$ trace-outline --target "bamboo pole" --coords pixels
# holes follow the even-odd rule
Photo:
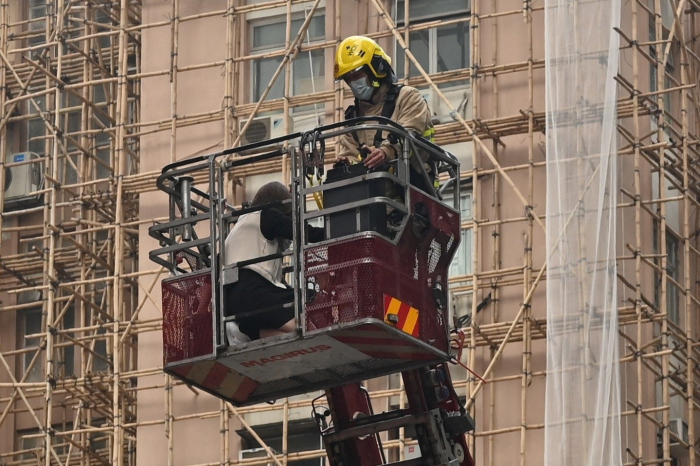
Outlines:
[[[126,140],[124,126],[127,121],[128,90],[126,77],[128,73],[127,38],[126,32],[122,29],[119,33],[118,62],[119,80],[117,90],[116,120],[118,122],[115,152],[115,165],[117,177],[115,189],[117,198],[115,215],[114,244],[113,318],[114,316],[112,347],[114,373],[112,389],[113,393],[113,403],[112,407],[114,420],[113,433],[112,465],[117,466],[123,466],[123,413],[120,396],[119,374],[121,366],[121,349],[119,337],[119,323],[121,319],[122,297],[121,275],[123,271],[123,258],[124,232],[120,224],[124,222],[123,195],[123,177],[126,173],[127,162],[124,147]],[[120,23],[125,26],[128,21],[127,9],[128,5],[128,0],[121,0],[120,9]]]
[[[174,441],[175,435],[174,431],[173,394],[173,388],[172,378],[169,374],[164,374],[165,382],[165,420],[164,424],[165,432],[165,436],[167,440],[167,465],[172,466],[174,463]]]
[[[235,146],[239,143],[242,136],[246,131],[252,122],[280,74],[287,64],[295,58],[299,50],[300,41],[302,40],[319,5],[320,0],[315,0],[313,5],[309,13],[292,43],[286,49],[283,60],[278,67],[254,108],[243,127],[242,127],[232,145]]]
[[[491,152],[459,113],[453,106],[423,68],[415,57],[410,51],[406,43],[398,32],[394,23],[384,7],[378,0],[371,0],[389,28],[401,46],[405,51],[407,56],[411,59],[418,70],[432,88],[435,93],[439,96],[452,113],[478,146],[496,167],[503,178],[511,187],[516,195],[530,213],[533,209],[527,202],[525,198],[507,173],[503,171]],[[544,232],[545,230],[544,224],[537,218],[535,219]],[[477,3],[475,3],[472,9],[476,8]],[[478,46],[473,48],[478,52]],[[473,107],[476,110],[476,101]],[[472,28],[477,27],[472,24]],[[475,39],[479,35],[474,35]],[[477,101],[477,97],[473,100]],[[479,113],[475,110],[474,113]]]
[[[660,278],[659,306],[662,313],[667,313],[668,276],[667,272],[666,217],[666,204],[662,202],[657,206],[660,218],[658,234],[661,273]],[[670,458],[670,411],[665,409],[662,413],[662,458]],[[669,357],[665,354],[662,358],[662,375],[661,379],[662,391],[662,402],[664,406],[669,406],[670,399],[669,388]],[[658,184],[659,196],[662,200],[666,196],[665,150],[661,149],[659,153],[659,165]],[[656,44],[655,48],[657,60],[656,71],[657,90],[664,89],[665,63],[657,61],[662,53],[662,44]],[[663,98],[657,100],[660,112],[658,116],[657,137],[659,142],[663,142],[665,138],[664,127],[664,116],[665,102]],[[655,31],[656,37],[662,37],[663,29],[662,30],[661,4],[660,0],[654,0],[654,8],[657,13],[655,17]],[[663,319],[661,323],[661,350],[669,348],[668,337],[668,319]]]
[[[171,30],[171,64],[169,77],[170,77],[171,104],[170,139],[170,163],[177,161],[177,121],[178,117],[177,110],[177,96],[178,89],[177,85],[178,69],[179,23],[180,25],[179,10],[179,0],[172,0],[172,7]]]
[[[534,84],[533,65],[534,58],[533,45],[533,32],[532,3],[528,0],[523,0],[523,16],[527,25],[528,43],[528,107],[527,111],[528,119],[528,199],[529,205],[535,205],[534,192],[535,188],[534,177]],[[523,375],[521,383],[521,429],[520,455],[521,466],[526,464],[527,421],[528,389],[531,382],[531,366],[532,342],[531,338],[532,306],[527,306],[523,319]],[[528,217],[527,224],[527,233],[525,237],[525,269],[523,295],[533,286],[533,267],[534,225],[532,216]]]
[[[234,64],[235,52],[237,16],[235,15],[236,8],[234,0],[227,0],[226,21],[226,38],[224,88],[224,101],[223,105],[224,113],[224,138],[223,143],[225,148],[231,147],[232,137],[234,133],[236,120],[233,115],[235,106],[235,102],[234,95],[237,90],[234,86],[235,72],[236,65]],[[224,193],[232,193],[232,201],[235,194],[235,190],[236,180],[227,175],[224,181],[225,182]]]
[[[233,405],[226,403],[226,405],[229,411],[236,416],[242,425],[253,437],[261,446],[265,451],[270,459],[278,466],[283,466],[278,457],[274,454],[270,448],[260,437],[255,431],[248,423]]]
[[[230,463],[230,448],[229,444],[230,438],[230,417],[228,408],[223,400],[220,400],[220,409],[221,413],[220,418],[221,446],[221,457],[220,461],[222,466],[228,466]]]
[[[51,149],[48,164],[54,163],[61,175],[46,172],[45,206],[0,214],[0,233],[12,233],[12,242],[0,238],[4,248],[28,234],[38,233],[43,244],[37,252],[3,255],[0,265],[0,290],[25,290],[33,287],[18,284],[19,277],[37,283],[36,289],[49,290],[52,278],[61,281],[50,307],[53,317],[52,358],[57,374],[64,349],[79,346],[81,371],[74,380],[58,378],[52,392],[52,407],[63,403],[85,427],[72,429],[65,423],[72,418],[54,412],[56,438],[81,459],[47,451],[53,462],[87,465],[98,458],[80,449],[95,435],[106,435],[115,446],[128,446],[138,426],[165,425],[167,417],[148,421],[127,419],[132,402],[129,396],[165,389],[165,382],[141,385],[142,378],[163,373],[160,367],[136,368],[131,347],[137,335],[150,335],[161,330],[161,319],[144,319],[139,310],[152,303],[159,273],[155,270],[135,271],[126,258],[128,242],[138,240],[138,227],[152,220],[139,218],[132,196],[153,193],[156,173],[130,174],[125,168],[135,162],[140,137],[171,133],[184,134],[181,128],[221,121],[227,133],[234,131],[236,119],[250,117],[259,103],[239,104],[240,93],[234,88],[246,66],[259,56],[245,53],[241,41],[246,29],[235,27],[249,13],[282,11],[291,4],[288,0],[231,8],[235,0],[228,0],[226,10],[179,17],[179,25],[222,16],[230,27],[230,58],[194,64],[178,62],[177,75],[222,66],[227,77],[223,110],[219,108],[170,117],[157,121],[130,121],[121,126],[122,114],[118,115],[114,104],[95,103],[94,90],[107,87],[108,102],[119,102],[119,110],[133,105],[139,83],[167,75],[173,68],[116,76],[124,55],[138,54],[139,33],[156,28],[171,29],[174,18],[138,24],[137,2],[128,2],[124,19],[118,3],[85,2],[96,11],[107,12],[117,21],[103,26],[85,11],[86,23],[72,21],[84,13],[72,3],[64,2],[63,16],[71,22],[40,32],[51,40],[39,46],[26,47],[24,41],[37,34],[22,32],[38,20],[0,24],[0,49],[10,63],[0,62],[4,84],[11,96],[0,96],[4,111],[42,102],[48,95],[52,102],[45,111],[7,117],[5,125],[24,125],[32,119],[48,116],[62,133],[50,128],[42,139]],[[693,86],[698,62],[692,43],[697,14],[692,12],[697,2],[690,0],[672,3],[675,21],[670,39],[640,42],[636,20],[632,24],[633,33],[621,32],[635,43],[624,47],[631,52],[636,80],[629,81],[628,73],[621,73],[617,81],[630,97],[621,98],[618,107],[620,119],[619,133],[629,144],[619,149],[620,160],[635,160],[634,187],[620,193],[629,201],[618,205],[619,212],[633,214],[634,236],[627,241],[633,249],[617,259],[636,266],[620,274],[621,283],[632,291],[619,308],[621,333],[627,347],[621,354],[621,364],[629,368],[629,409],[623,414],[639,434],[629,436],[630,457],[644,464],[668,463],[665,452],[657,459],[655,446],[641,444],[664,426],[663,413],[669,409],[667,402],[653,400],[655,390],[648,381],[668,377],[668,400],[682,393],[687,399],[685,411],[691,437],[696,437],[693,416],[699,394],[694,380],[699,348],[694,339],[694,321],[698,305],[696,284],[698,251],[697,195],[700,179],[698,169],[697,86]],[[535,441],[529,432],[543,426],[527,422],[528,410],[521,407],[520,424],[495,423],[497,410],[503,409],[502,386],[519,383],[521,399],[539,394],[527,381],[547,375],[542,371],[532,371],[532,361],[527,361],[534,341],[544,339],[548,325],[565,325],[540,318],[542,309],[528,307],[516,321],[502,321],[500,307],[509,303],[516,286],[527,299],[543,268],[534,267],[532,256],[539,245],[533,226],[545,219],[530,212],[525,215],[500,208],[500,200],[511,203],[514,197],[502,189],[504,172],[517,182],[527,204],[533,205],[533,175],[544,169],[534,136],[544,128],[544,113],[533,111],[532,81],[536,84],[544,62],[529,50],[512,63],[499,63],[496,51],[486,64],[483,46],[497,44],[476,36],[477,73],[449,72],[430,75],[433,84],[440,85],[469,77],[474,80],[476,113],[467,123],[482,142],[491,139],[488,149],[497,163],[490,167],[488,154],[459,121],[436,126],[439,143],[470,142],[478,147],[475,166],[464,175],[477,181],[474,203],[482,202],[480,195],[493,188],[494,207],[489,212],[483,205],[475,208],[474,221],[461,224],[463,229],[476,229],[475,240],[479,248],[493,244],[493,259],[480,257],[472,275],[451,278],[452,290],[492,292],[491,317],[474,315],[474,324],[470,329],[470,365],[477,368],[483,359],[498,360],[498,349],[522,352],[517,372],[493,371],[486,378],[490,402],[479,406],[477,444],[490,447],[480,454],[495,462],[508,435],[520,435],[520,464],[529,464],[533,459],[524,455],[523,443]],[[506,10],[494,2],[490,12],[482,2],[474,8],[479,20],[463,19],[412,24],[396,29],[405,42],[410,33],[469,22],[479,27],[473,33],[491,31],[497,40],[497,20],[529,11],[525,26],[516,33],[523,39],[530,34],[532,16],[542,15],[542,8],[533,8],[525,2],[520,10]],[[667,213],[672,205],[681,205],[681,227],[676,231],[667,224],[663,230],[666,237],[682,240],[682,277],[674,278],[661,263],[666,254],[649,252],[648,228],[652,221],[662,222],[661,206],[665,204]],[[28,408],[11,400],[20,399],[19,388],[40,418],[46,411],[46,384],[19,379],[3,381],[0,386],[13,388],[4,399],[0,425],[12,415],[30,416]],[[327,103],[339,121],[342,117],[342,103],[347,93],[338,87],[329,91],[294,97],[288,89],[284,98],[264,102],[256,111],[277,111],[320,102]],[[518,76],[522,90],[527,79],[529,108],[510,116],[501,114],[497,104],[502,89],[498,89],[499,76]],[[676,287],[686,303],[680,328],[669,319],[670,310],[654,303],[652,273],[665,271],[665,285]],[[659,61],[681,56],[678,72],[663,71],[664,86],[652,92],[642,78],[650,61],[649,46],[660,48]],[[670,95],[674,109],[664,108],[663,119],[675,143],[666,138],[661,142],[653,143],[643,126],[659,108],[656,101]],[[525,251],[515,267],[501,267],[499,258],[521,253],[520,247],[498,241],[499,236],[511,233],[514,228],[523,230]],[[99,362],[95,344],[110,341],[109,356],[117,366],[106,374],[90,374],[93,358]],[[228,432],[229,408],[216,412],[171,417],[173,427],[180,421],[218,418],[221,431]],[[528,150],[528,164],[510,164],[509,153],[499,142],[513,146],[521,135]],[[334,39],[318,44],[300,44],[301,51],[330,50],[340,42],[340,14],[326,22],[335,24]],[[239,414],[288,411],[309,405],[288,399],[283,406],[259,406],[240,409]],[[284,168],[280,163],[262,163],[235,174],[241,177],[278,173]],[[6,358],[28,358],[42,366],[43,349],[10,349],[1,353]],[[676,193],[654,196],[647,190],[650,173],[664,171],[659,177]],[[101,166],[95,154],[95,138],[109,133],[108,150],[115,158]],[[74,299],[80,328],[67,329],[61,313],[69,301]],[[93,416],[110,416],[116,406],[118,427],[93,425]],[[322,452],[316,451],[280,456],[279,460],[292,465],[296,460],[322,456]],[[66,38],[59,62],[57,29],[67,30],[73,24],[78,35]],[[229,436],[223,432],[220,436],[221,463],[238,464],[227,457]],[[486,119],[488,98],[484,84],[492,78],[494,101],[493,115]],[[81,113],[81,130],[67,131],[67,121],[72,112]],[[121,197],[117,194],[118,179],[96,179],[98,167],[121,177]],[[153,283],[133,288],[128,279],[152,274]],[[29,219],[32,215],[43,218],[53,210],[57,218],[46,227]],[[11,302],[2,304],[2,312],[20,313],[28,308]],[[392,449],[414,444],[403,436],[384,445]],[[665,322],[666,349],[658,347],[664,342],[661,334],[652,337],[653,328]],[[78,182],[66,182],[66,168],[78,168]],[[0,152],[6,154],[8,129],[0,130]],[[31,50],[44,56],[31,62],[17,62]],[[409,85],[425,85],[429,81],[423,75],[406,79]],[[394,37],[394,31],[385,29],[371,34],[372,38]],[[373,399],[389,396],[397,391],[372,391]],[[644,2],[633,2],[630,7],[635,10],[650,11]],[[695,458],[696,447],[681,442],[690,457]],[[184,27],[177,34],[178,47],[186,42]],[[109,452],[102,451],[99,456],[112,459],[119,447]],[[50,333],[45,329],[38,336],[43,346]],[[455,385],[463,390],[473,381],[460,380]],[[2,453],[2,458],[19,459],[16,452]],[[131,379],[139,379],[139,386],[130,387]],[[66,98],[78,98],[78,105],[72,105]],[[55,244],[51,255],[48,248],[52,237]],[[95,290],[107,283],[107,293]],[[46,264],[53,255],[51,274]],[[140,292],[137,302],[128,296]],[[671,43],[682,44],[678,49],[668,47]],[[111,117],[102,122],[102,111]],[[334,0],[338,13],[342,2]],[[125,36],[125,43],[119,44],[120,34]],[[55,101],[59,93],[62,99],[57,107]],[[182,384],[171,379],[172,388]],[[669,363],[666,371],[662,365],[665,358]],[[286,49],[273,56],[287,55]],[[120,390],[116,401],[113,388]],[[116,281],[111,269],[120,274]],[[489,241],[490,232],[499,233]],[[172,462],[178,462],[175,449]],[[271,462],[262,458],[257,464]],[[60,63],[62,74],[55,72]],[[229,136],[227,147],[235,139]],[[631,170],[622,176],[632,176]]]
[[[493,253],[491,271],[502,274],[501,251],[501,186],[499,177],[493,176],[493,200],[494,218],[497,223],[493,225],[492,244]],[[489,429],[494,430],[496,423],[496,384],[489,384]],[[491,306],[491,324],[496,323],[499,319],[500,287],[491,283],[491,292],[493,296],[493,302]],[[498,63],[498,21],[493,20],[492,25],[492,63]],[[499,115],[498,94],[498,78],[494,75],[492,79],[493,111],[493,117]],[[495,436],[488,436],[488,458],[490,466],[495,466]],[[499,147],[496,140],[492,140],[492,149],[494,156],[499,162]],[[497,11],[497,0],[491,0],[491,8],[493,12]],[[489,359],[493,359],[494,349],[489,346]],[[482,272],[482,279],[487,274]],[[477,180],[479,177],[479,170],[477,170]]]
[[[44,454],[45,466],[50,466],[53,451],[52,440],[53,418],[53,399],[51,378],[54,372],[54,335],[48,330],[54,326],[54,301],[58,290],[56,284],[58,273],[55,267],[54,256],[57,238],[53,235],[49,236],[48,258],[45,285],[49,285],[45,314],[42,327],[46,332],[46,358],[44,375],[46,379],[44,423]],[[49,161],[51,173],[51,179],[46,179],[50,183],[49,202],[49,221],[44,234],[48,233],[48,229],[57,224],[56,204],[60,189],[56,181],[59,177],[59,163],[58,159],[59,149],[58,141],[53,141],[53,150]],[[58,0],[57,5],[58,16],[54,33],[60,34],[63,24],[63,0]],[[57,49],[57,74],[61,75],[62,59],[62,47]],[[54,109],[61,109],[61,94],[56,88],[54,98]],[[60,127],[60,114],[55,112],[54,127]],[[46,21],[47,32],[50,22]]]
[[[689,221],[691,205],[688,198],[689,192],[689,164],[688,143],[689,135],[688,104],[687,99],[683,93],[680,98],[681,104],[682,138],[682,171],[683,175],[682,184],[683,200],[682,209],[683,266],[684,322],[684,331],[686,355],[686,381],[685,392],[689,440],[691,434],[695,439],[695,404],[693,400],[695,393],[695,368],[696,360],[693,356],[693,350],[692,341],[695,335],[693,321],[693,306],[690,298],[692,291],[691,268],[690,225]],[[681,65],[681,85],[684,86],[691,79],[688,72],[689,60],[686,51],[684,35],[684,23],[682,13],[682,1],[676,9],[673,0],[670,5],[674,12],[674,24],[683,45],[680,47]],[[696,466],[696,450],[691,442],[688,446],[688,454],[689,466]]]
[[[471,308],[471,327],[470,332],[472,349],[476,346],[476,334],[475,325],[477,321],[477,309],[479,297],[479,269],[481,261],[480,252],[480,234],[479,221],[482,217],[481,213],[480,202],[473,203],[472,213],[474,221],[472,229],[471,246],[473,253],[472,257]],[[471,70],[470,83],[473,89],[471,106],[473,120],[479,118],[481,82],[478,71],[481,61],[480,38],[480,31],[478,18],[480,3],[475,2],[472,6],[470,26],[470,42]],[[472,199],[477,199],[481,197],[480,185],[476,168],[481,164],[479,156],[481,148],[476,139],[471,142],[472,154],[472,169],[471,173],[472,191]],[[406,55],[411,58],[421,74],[429,81],[430,79],[407,48]],[[476,388],[476,378],[469,376],[468,393],[473,393]],[[468,439],[468,446],[471,451],[475,451],[475,437],[471,435]],[[476,352],[472,350],[470,354],[471,358],[470,366],[475,368],[476,360]],[[476,407],[472,406],[470,412],[471,417],[476,417]],[[406,41],[401,46],[406,47]],[[439,94],[444,101],[444,95]],[[437,86],[432,87],[437,90]]]
[[[0,3],[0,50],[5,56],[7,51],[8,43],[9,3]],[[0,186],[4,187],[6,184],[6,175],[5,158],[4,154],[7,154],[7,131],[0,131]],[[0,61],[0,89],[6,88],[7,74],[7,66],[5,61]],[[4,217],[0,215],[0,254],[2,251],[5,232]],[[5,188],[0,191],[0,209],[4,210],[5,200]],[[5,108],[7,98],[5,93],[0,93],[0,108]]]
[[[634,171],[635,207],[634,211],[636,252],[635,263],[635,297],[636,329],[636,343],[638,352],[642,339],[642,296],[641,257],[639,253],[642,251],[641,224],[641,186],[640,165],[641,159],[639,145],[639,141],[635,139],[634,144]],[[643,406],[644,399],[643,369],[641,357],[636,360],[637,388],[637,398],[636,406]],[[643,415],[640,411],[636,416],[637,458],[644,459],[643,424]],[[633,83],[634,89],[638,89],[639,83],[639,69],[638,56],[635,52],[632,57],[633,63]],[[632,37],[637,40],[637,2],[632,2]],[[633,113],[634,136],[638,137],[640,130],[639,112],[635,106]],[[638,103],[639,96],[635,92],[632,97],[634,105]]]
[[[285,134],[290,134],[293,122],[290,112],[290,103],[292,84],[292,62],[288,60],[284,67],[283,100],[283,125]],[[284,50],[290,50],[291,43],[292,5],[291,1],[286,2],[285,29],[286,32]],[[283,183],[291,185],[291,175],[290,170],[291,164],[287,154],[283,154],[281,162],[282,166],[282,177]],[[284,148],[287,149],[289,145],[289,141],[284,141]]]
[[[344,117],[344,97],[343,84],[340,82],[335,82],[334,85],[333,97],[334,111],[333,113],[335,122],[343,121]],[[333,10],[334,14],[334,41],[336,44],[340,44],[342,40],[341,29],[341,4],[340,0],[334,0],[334,6]],[[333,148],[336,153],[340,148],[340,141],[338,138]]]

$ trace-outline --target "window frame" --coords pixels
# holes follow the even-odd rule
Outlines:
[[[458,18],[467,15],[471,15],[471,1],[467,0],[469,5],[465,8],[457,11],[452,10],[441,13],[440,12],[432,14],[411,18],[409,13],[409,18],[410,24],[422,23],[434,21],[438,19],[453,18]],[[399,11],[400,5],[404,4],[404,12],[405,10],[405,0],[398,0],[396,6],[396,21],[397,27],[403,27],[404,23],[404,16],[399,17]]]
[[[70,343],[69,345],[58,348],[58,353],[55,358],[54,371],[54,377],[59,378],[69,378],[77,375],[76,366],[76,346],[67,338],[62,338],[61,343]],[[75,306],[71,305],[65,312],[61,321],[60,331],[75,329],[77,316]],[[71,337],[75,339],[75,332],[67,332]]]
[[[40,303],[38,306],[21,310],[17,315],[20,316],[18,340],[16,344],[18,349],[25,350],[32,349],[35,351],[23,351],[21,354],[21,363],[19,366],[19,379],[23,377],[27,370],[29,364],[34,357],[37,351],[44,352],[40,348],[40,337],[36,337],[32,339],[37,341],[29,342],[26,336],[37,332],[28,333],[28,321],[30,317],[38,318],[39,322],[39,332],[41,331],[42,311],[42,307]],[[45,380],[43,359],[44,355],[40,354],[38,359],[34,366],[24,382],[31,383],[41,382]]]
[[[290,453],[295,453],[309,451],[306,443],[313,443],[317,435],[319,443],[318,450],[323,450],[323,440],[317,429],[314,421],[308,420],[295,420],[289,422],[287,437],[288,441],[287,450]],[[273,452],[277,452],[281,449],[283,422],[273,422],[265,424],[255,424],[258,435]],[[250,437],[245,429],[241,429],[236,431],[241,440],[241,448],[239,451],[239,459],[243,452],[249,452],[254,454],[259,453],[261,458],[268,456],[256,440]],[[321,466],[325,465],[325,456],[314,459],[299,460],[294,463],[300,465],[310,463]]]
[[[285,51],[285,42],[273,45],[255,46],[255,29],[262,26],[279,25],[286,32],[286,15],[276,15],[266,18],[252,19],[248,21],[249,53],[254,56],[276,51]],[[257,68],[260,60],[273,60],[279,58],[283,61],[283,56],[279,57],[259,58],[250,59],[250,96],[251,102],[257,102],[270,81],[260,82],[260,89],[258,89],[258,77]],[[325,24],[326,17],[324,8],[319,8],[314,15],[314,19],[321,19],[323,26],[323,34],[319,36],[309,37],[302,42],[307,45],[317,45],[324,42],[327,36]],[[321,49],[320,53],[324,61],[322,68],[323,74],[315,78],[311,72],[314,83],[319,82],[319,88],[313,91],[317,92],[325,90],[326,65],[325,60],[325,49]],[[294,74],[295,65],[293,61],[290,71],[291,96],[303,95],[294,93],[294,85],[295,81]],[[291,22],[302,20],[302,24],[306,17],[305,11],[292,13]],[[301,113],[307,110],[301,106],[301,111],[297,108],[292,108],[292,113]],[[298,53],[307,53],[312,54],[317,51],[306,51]],[[256,94],[260,91],[260,97]],[[273,98],[283,98],[283,96]]]
[[[450,265],[448,272],[449,277],[473,274],[473,246],[472,248],[473,237],[471,228],[460,228],[460,243]],[[473,219],[473,192],[471,184],[466,184],[460,188],[460,222]],[[466,261],[464,265],[466,269],[466,273],[462,274],[454,274],[453,272],[458,266],[455,264],[459,261],[462,250]],[[453,198],[451,197],[445,197],[444,202],[450,202]],[[466,210],[470,213],[466,216],[463,216]]]
[[[40,302],[37,306],[21,310],[17,315],[20,316],[17,349],[24,350],[32,349],[42,351],[39,344],[41,337],[32,338],[30,343],[26,337],[31,334],[40,333],[43,316],[43,308]],[[57,378],[68,378],[76,375],[76,356],[74,344],[70,344],[56,349],[54,372],[53,376]],[[30,373],[25,382],[41,382],[45,380],[44,359],[45,355],[41,354]],[[64,314],[59,331],[76,329],[75,321],[76,317],[75,309],[72,305]],[[21,352],[21,362],[18,366],[19,370],[19,378],[23,377],[36,351]],[[28,332],[28,321],[31,318],[38,320],[38,332]],[[74,332],[70,332],[70,336],[74,336]],[[32,327],[37,327],[36,322]]]
[[[679,254],[681,241],[667,228],[666,235],[666,252],[667,258],[666,265],[668,277],[677,282],[681,282],[682,278],[682,265],[681,258]],[[681,294],[680,290],[673,281],[667,280],[666,295],[666,310],[668,320],[677,325],[681,325],[682,321],[681,310]],[[661,306],[661,274],[654,270],[654,303],[659,309]],[[661,250],[660,246],[661,234],[660,222],[654,220],[653,225],[653,250],[655,254],[659,254]],[[659,258],[655,258],[654,263],[658,266],[662,265]]]
[[[428,65],[426,71],[430,74],[435,74],[441,72],[449,72],[461,69],[467,69],[471,67],[471,37],[469,33],[469,26],[471,14],[471,1],[468,1],[468,7],[459,10],[414,17],[409,16],[409,47],[412,33],[427,31],[428,35]],[[439,71],[438,36],[438,29],[446,27],[441,25],[436,25],[427,29],[416,31],[410,30],[412,26],[433,22],[437,20],[448,19],[458,19],[463,17],[465,20],[463,24],[467,27],[467,67],[461,68]],[[409,64],[409,75],[404,77],[404,69],[407,58],[396,40],[394,43],[394,62],[396,66],[394,70],[399,79],[412,78],[417,77],[410,74],[411,66]],[[402,28],[406,27],[404,15],[399,16],[399,8],[403,1],[399,0],[396,5],[395,14],[395,22],[398,28]],[[403,55],[403,62],[399,68],[399,55]],[[461,83],[455,83],[456,86]]]
[[[33,33],[44,32],[44,36],[30,37],[27,40],[27,45],[33,47],[41,45],[46,43],[45,30],[46,32],[46,19],[49,13],[48,4],[46,0],[37,1],[33,6],[31,0],[26,3],[26,12],[29,23],[27,27],[27,31]]]
[[[39,348],[39,346],[31,346],[26,344],[27,326],[27,317],[32,314],[37,314],[39,319],[39,332],[41,332],[41,321],[43,317],[43,298],[41,293],[36,291],[29,291],[18,294],[18,305],[36,301],[36,306],[29,307],[18,312],[18,332],[19,338],[16,343],[17,349]],[[71,344],[56,349],[56,362],[54,366],[54,377],[71,377],[77,375],[75,345]],[[44,239],[39,235],[27,235],[20,238],[18,249],[20,253],[31,253],[35,247],[42,251],[44,247]],[[70,305],[64,314],[57,330],[68,330],[76,328],[77,311],[74,305]],[[44,354],[42,354],[32,370],[27,382],[44,381]],[[24,373],[29,363],[34,356],[34,352],[21,352],[20,378]],[[40,372],[41,376],[38,380],[30,380]],[[74,337],[74,333],[70,331],[69,336]],[[32,294],[37,293],[36,299]],[[64,342],[57,339],[57,342]],[[39,343],[39,337],[36,342]]]
[[[27,100],[25,110],[27,115],[37,114],[37,116],[26,120],[25,127],[25,136],[22,142],[26,151],[30,151],[35,153],[41,157],[46,157],[47,153],[47,137],[48,133],[44,119],[38,114],[38,110],[33,104],[31,100]],[[41,97],[34,100],[41,111],[47,113],[46,97]]]
[[[20,451],[27,450],[38,450],[42,452],[45,435],[40,429],[36,428],[25,429],[17,430],[15,435],[17,447]],[[51,442],[52,447],[58,456],[67,455],[70,445],[59,435],[53,435]],[[64,423],[53,423],[52,429],[59,432],[73,429],[73,422],[67,419]],[[36,457],[31,453],[22,453],[23,460],[30,460]],[[37,446],[30,444],[38,444]]]

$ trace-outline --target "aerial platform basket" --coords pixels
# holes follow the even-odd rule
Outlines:
[[[332,387],[442,362],[448,358],[447,354],[376,319],[363,319],[358,321],[302,337],[280,337],[273,340],[252,342],[244,349],[224,351],[215,358],[207,355],[166,364],[166,371],[190,384],[239,406],[268,401]],[[380,350],[381,356],[369,355]]]
[[[224,240],[231,222],[251,208],[230,213],[225,207],[224,179],[226,171],[248,163],[280,156],[284,152],[278,149],[243,159],[220,163],[226,152],[180,162],[165,168],[158,185],[171,196],[171,222],[151,227],[150,234],[160,240],[162,247],[150,254],[153,260],[168,267],[173,276],[162,281],[164,370],[183,381],[239,406],[273,400],[445,362],[451,358],[448,331],[447,281],[450,262],[460,242],[458,165],[453,156],[382,118],[381,125],[366,125],[370,129],[382,128],[404,138],[404,153],[392,172],[371,172],[313,187],[305,183],[310,165],[315,171],[323,168],[321,141],[349,131],[339,125],[318,128],[312,133],[291,135],[286,138],[302,138],[298,150],[292,147],[286,152],[292,160],[293,223],[300,226],[295,230],[289,273],[294,284],[297,332],[229,347],[225,333],[225,305],[220,298],[237,265],[215,267],[221,262]],[[420,191],[408,183],[408,154],[417,148],[433,151],[453,177],[453,207],[440,201],[438,193]],[[307,243],[304,224],[320,217],[324,220],[328,240],[318,243]],[[315,192],[334,192],[322,210],[310,211],[302,200]],[[376,191],[376,183],[390,183],[401,188],[400,202]],[[191,186],[199,171],[208,174],[209,190],[198,190]],[[348,211],[357,222],[348,232],[346,215],[341,230],[330,225]],[[258,144],[235,149],[249,153],[263,144]],[[388,231],[386,213],[391,209],[395,214]],[[357,198],[365,186],[371,198]],[[198,195],[197,203],[190,199],[190,192]],[[210,236],[199,239],[202,231]]]

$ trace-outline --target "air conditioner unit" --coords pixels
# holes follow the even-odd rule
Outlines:
[[[682,440],[683,442],[688,443],[688,427],[687,423],[680,418],[671,419],[669,425],[671,433]],[[675,443],[675,440],[672,436],[671,443]]]
[[[441,124],[457,121],[457,117],[452,115],[452,111],[442,99],[432,88],[420,90],[421,95],[427,102],[433,117],[432,119],[434,124],[443,123]],[[472,92],[471,87],[460,86],[452,88],[442,89],[443,94],[454,108],[459,111],[463,118],[467,120],[471,119],[471,104]]]
[[[7,167],[5,171],[4,202],[4,210],[8,211],[20,208],[32,207],[38,205],[42,199],[42,194],[36,194],[43,186],[43,162],[38,154],[31,152],[23,152],[6,156],[6,164],[11,164],[31,161],[36,160],[32,163],[27,163],[20,165]]]
[[[268,456],[264,448],[255,448],[253,449],[241,450],[239,453],[239,460],[253,459],[258,458],[264,458]],[[270,461],[264,466],[274,466],[274,461]],[[271,449],[274,455],[276,452],[272,449]]]
[[[267,140],[285,136],[284,125],[284,117],[281,115],[277,116],[271,116],[255,118],[244,132],[242,133],[239,145],[242,146],[261,142]],[[253,153],[272,150],[282,146],[282,144],[276,144],[240,152],[245,155]],[[239,123],[239,132],[243,130],[248,120],[241,120]]]

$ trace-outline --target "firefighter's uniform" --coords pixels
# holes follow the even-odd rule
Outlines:
[[[431,113],[426,101],[415,88],[396,84],[390,58],[376,42],[364,36],[350,36],[340,44],[336,57],[334,75],[336,80],[344,79],[355,95],[355,104],[346,111],[346,119],[364,116],[385,116],[416,135],[422,136],[433,143],[434,130],[431,121]],[[388,133],[380,134],[374,130],[360,130],[341,136],[338,158],[346,158],[352,162],[359,162],[362,158],[361,148],[364,146],[382,149],[386,155],[386,162],[396,159],[402,149],[400,144],[390,142]],[[435,178],[435,169],[428,159],[428,155],[419,150],[417,158],[413,153],[409,160],[413,171],[420,172],[420,161],[431,179]]]
[[[395,109],[389,118],[393,121],[415,134],[421,135],[432,141],[434,130],[431,121],[431,112],[426,102],[417,89],[409,86],[402,86],[396,100]],[[340,139],[340,146],[338,157],[346,157],[352,161],[359,161],[359,147],[363,144],[374,146],[375,131],[369,130],[360,130],[355,132],[357,139],[351,134],[344,134]],[[389,84],[383,83],[375,96],[375,103],[359,101],[359,110],[355,116],[381,116],[389,86]],[[383,139],[379,147],[385,151],[389,160],[395,159],[400,149],[399,144],[393,144],[387,139]],[[425,163],[427,157],[421,157]]]

